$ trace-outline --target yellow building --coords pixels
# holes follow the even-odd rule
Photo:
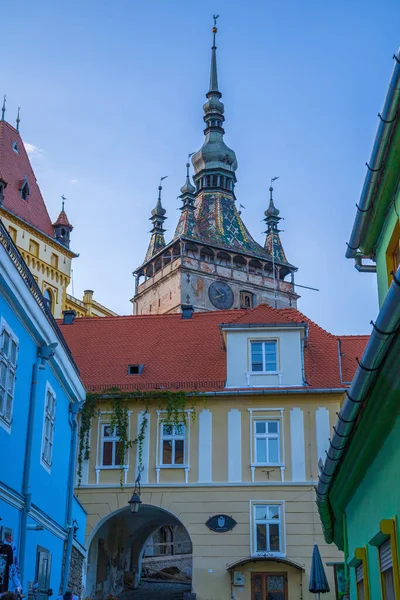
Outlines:
[[[81,429],[82,451],[88,442],[89,456],[82,452],[77,495],[88,513],[86,595],[102,597],[139,584],[143,576],[169,578],[178,588],[192,590],[197,600],[263,600],[273,593],[274,600],[305,600],[314,597],[307,591],[313,547],[317,542],[325,564],[342,563],[342,554],[325,543],[316,509],[314,488],[340,404],[358,352],[366,339],[355,337],[339,339],[320,328],[295,309],[276,309],[263,305],[251,310],[223,311],[197,313],[185,306],[183,313],[77,320],[61,328],[73,353],[89,394]],[[128,504],[135,486],[141,501],[138,512],[132,513]],[[331,589],[326,600],[336,599],[333,568],[326,567]],[[158,597],[151,587],[160,584],[146,582],[149,599]]]
[[[76,310],[78,316],[110,316],[116,314],[93,300],[93,292],[85,293],[82,302],[66,293],[71,279],[71,263],[78,255],[70,249],[70,234],[73,228],[69,222],[63,206],[57,220],[52,224],[21,137],[19,131],[4,120],[5,106],[3,105],[3,118],[0,122],[0,217],[32,273],[41,291],[48,302],[55,317],[61,319],[63,310]]]

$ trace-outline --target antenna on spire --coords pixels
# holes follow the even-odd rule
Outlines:
[[[188,154],[188,157],[186,165],[187,173],[186,175],[188,179],[190,176],[189,172],[190,166],[190,159],[195,153],[196,152],[191,152],[193,153]]]
[[[218,30],[217,27],[217,20],[219,17],[219,15],[215,15],[215,14],[213,15],[214,25],[212,29],[213,35],[213,47],[216,48],[216,34]]]
[[[1,120],[4,121],[4,119],[6,108],[6,96],[5,93],[3,99],[2,112],[2,116]]]
[[[67,199],[64,194],[61,195],[62,203],[62,211],[64,211],[65,200],[67,200]]]
[[[16,122],[16,129],[19,133],[20,114],[20,107],[18,106]]]
[[[162,181],[168,177],[169,176],[162,176],[164,177],[160,177],[160,181],[158,189],[159,191],[158,199],[161,203],[161,196],[162,184],[161,186]]]

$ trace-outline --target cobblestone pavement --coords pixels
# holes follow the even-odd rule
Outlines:
[[[118,596],[119,600],[183,600],[183,596],[184,592],[190,591],[191,587],[190,585],[183,584],[156,582],[143,582],[138,589],[133,591],[125,592]]]

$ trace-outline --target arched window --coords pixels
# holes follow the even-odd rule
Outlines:
[[[171,253],[172,252],[168,251],[163,255],[163,260],[164,266],[170,263],[171,261]]]
[[[245,271],[247,266],[247,262],[246,261],[242,256],[238,255],[235,255],[233,259],[234,268],[239,269],[237,270]]]
[[[44,290],[43,296],[45,301],[48,307],[53,314],[53,295],[51,291],[48,288]]]
[[[155,263],[154,266],[154,273],[156,273],[162,269],[162,262],[161,258],[158,258]]]
[[[188,242],[185,244],[186,254],[192,258],[198,258],[197,254],[198,252],[198,248],[194,243]]]
[[[153,267],[154,266],[150,265],[146,268],[146,273],[145,273],[147,278],[149,278],[153,276]]]
[[[231,258],[229,254],[225,252],[218,252],[216,260],[217,264],[224,266],[231,266]]]
[[[262,264],[257,260],[253,259],[249,261],[249,272],[251,273],[260,274],[261,276],[262,272]]]
[[[200,260],[211,263],[214,262],[214,252],[210,249],[206,247],[205,247],[201,249],[200,254]]]
[[[241,291],[240,294],[240,308],[243,309],[249,309],[253,308],[254,304],[254,296],[255,295],[250,292],[245,291]]]
[[[205,178],[206,181],[205,184],[206,187],[210,187],[211,183],[211,179],[210,175],[207,175]]]
[[[212,185],[213,187],[217,187],[218,183],[218,177],[217,175],[213,175],[212,178]]]
[[[225,177],[221,175],[220,178],[220,185],[223,189],[225,186]]]
[[[180,256],[181,254],[181,247],[179,243],[173,247],[172,254],[172,259],[174,260]]]

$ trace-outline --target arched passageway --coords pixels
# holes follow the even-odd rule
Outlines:
[[[142,504],[138,513],[131,513],[129,506],[111,514],[100,522],[93,531],[88,541],[89,545],[85,595],[94,598],[105,598],[110,594],[115,595],[124,593],[124,598],[154,598],[154,585],[159,589],[159,597],[168,598],[168,590],[173,588],[184,591],[191,589],[192,569],[192,544],[187,530],[173,514],[161,508],[147,504]]]

